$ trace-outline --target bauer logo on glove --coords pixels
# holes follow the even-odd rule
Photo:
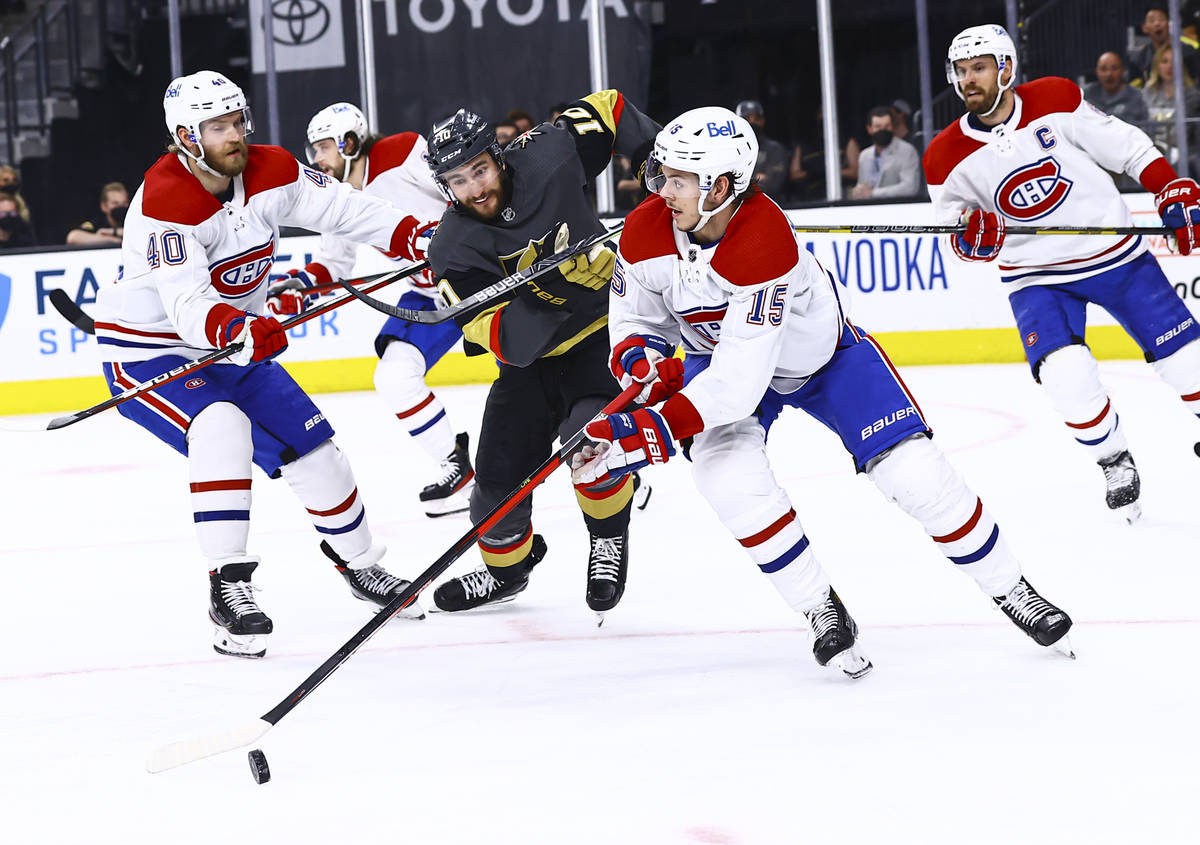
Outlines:
[[[586,445],[571,458],[572,478],[576,484],[590,484],[609,477],[627,474],[654,463],[665,463],[676,453],[669,427],[661,415],[651,409],[643,409],[628,413],[614,414],[588,424],[584,432],[593,442]]]

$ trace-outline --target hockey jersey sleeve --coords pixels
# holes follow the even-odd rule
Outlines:
[[[648,335],[660,337],[677,348],[680,344],[681,337],[677,320],[665,301],[662,290],[655,288],[651,274],[646,273],[642,264],[630,261],[619,249],[609,292],[609,326],[610,346],[614,348],[623,340],[635,335]]]
[[[1080,92],[1080,103],[1064,123],[1069,140],[1089,154],[1097,163],[1110,172],[1127,174],[1134,179],[1139,179],[1146,167],[1162,156],[1147,134],[1137,127],[1101,111],[1083,99]]]
[[[590,94],[569,104],[556,120],[556,124],[571,133],[586,173],[591,179],[603,172],[610,162],[614,152],[631,158],[634,171],[640,178],[654,139],[661,127],[626,100],[620,92],[611,89]]]

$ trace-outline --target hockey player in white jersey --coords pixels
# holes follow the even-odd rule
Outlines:
[[[676,117],[657,137],[647,168],[647,187],[654,193],[627,217],[610,294],[611,367],[623,385],[644,381],[640,411],[612,415],[585,428],[592,441],[571,460],[575,479],[579,484],[668,461],[681,441],[700,492],[787,602],[806,617],[814,633],[814,655],[821,665],[832,663],[857,678],[871,666],[855,648],[857,627],[816,558],[789,498],[774,478],[764,449],[768,430],[784,406],[802,408],[838,435],[856,463],[888,498],[921,523],[941,551],[984,591],[1020,629],[1044,646],[1063,641],[1072,621],[1031,588],[990,514],[934,444],[916,403],[879,345],[850,321],[833,279],[798,242],[783,211],[752,183],[758,147],[750,124],[722,107],[703,107]],[[672,354],[680,342],[687,352],[683,366]]]
[[[1106,504],[1132,522],[1140,515],[1140,479],[1117,414],[1100,380],[1097,364],[1085,343],[1086,305],[1093,302],[1114,316],[1139,345],[1158,374],[1181,397],[1189,413],[1200,414],[1200,328],[1159,267],[1142,236],[1005,236],[1007,224],[1033,224],[1041,226],[1131,226],[1131,216],[1108,172],[1129,174],[1154,194],[1158,211],[1180,252],[1187,255],[1200,245],[1200,184],[1179,177],[1144,132],[1096,109],[1084,100],[1078,86],[1066,79],[1047,77],[1016,86],[1016,49],[1003,27],[985,24],[964,30],[950,43],[946,77],[966,106],[966,114],[935,137],[924,155],[924,168],[938,223],[966,225],[965,234],[950,237],[954,252],[965,261],[997,261],[1031,369],[1072,434],[1102,468],[1107,482]]]
[[[386,550],[374,542],[349,463],[332,441],[333,428],[309,398],[273,358],[287,347],[287,336],[276,318],[266,316],[267,282],[281,225],[301,226],[395,249],[408,230],[402,212],[300,164],[283,148],[245,144],[253,124],[243,91],[219,73],[202,71],[171,81],[164,98],[165,121],[173,143],[149,170],[127,213],[122,250],[123,273],[98,293],[96,334],[105,359],[104,372],[113,394],[211,351],[240,342],[242,350],[185,380],[172,381],[119,406],[120,411],[187,457],[193,518],[202,554],[210,563],[210,616],[215,625],[215,650],[238,657],[263,657],[273,624],[255,601],[251,577],[260,559],[247,553],[252,462],[273,478],[283,477],[306,508],[323,550],[358,598],[383,606],[408,584],[378,565]]]
[[[349,103],[335,103],[315,113],[307,127],[307,152],[309,163],[332,177],[391,203],[407,215],[398,254],[387,255],[416,262],[425,259],[424,249],[447,204],[431,176],[426,161],[426,142],[422,136],[411,131],[383,137],[371,134],[361,110]],[[463,334],[453,321],[436,324],[413,323],[390,317],[374,341],[379,361],[374,374],[375,386],[411,437],[439,466],[437,479],[420,490],[419,499],[428,517],[435,517],[467,511],[474,480],[466,433],[455,434],[442,403],[425,383],[425,373],[457,343]],[[321,240],[320,252],[301,270],[294,270],[270,286],[269,306],[274,313],[298,314],[314,296],[308,290],[351,275],[358,244],[351,240],[326,233]],[[436,307],[436,281],[429,272],[410,278],[408,289],[402,294],[398,306],[415,310],[429,310]]]

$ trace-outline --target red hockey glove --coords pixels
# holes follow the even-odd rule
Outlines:
[[[585,428],[586,434],[592,441],[571,457],[572,478],[575,484],[590,484],[606,478],[627,474],[654,463],[665,463],[675,452],[669,426],[655,410],[642,409],[629,413],[614,414],[588,424]]]
[[[663,338],[651,335],[632,335],[614,346],[609,368],[625,390],[635,381],[646,385],[634,400],[643,405],[657,404],[683,388],[683,362],[674,357],[674,348]]]
[[[1195,180],[1188,178],[1177,178],[1165,185],[1155,196],[1155,202],[1160,216],[1165,226],[1174,230],[1174,236],[1168,235],[1168,240],[1173,250],[1187,256],[1200,245],[1200,187]]]
[[[241,366],[245,366],[253,362],[260,362],[279,355],[287,346],[286,333],[279,321],[272,317],[267,317],[230,308],[217,327],[218,348],[225,348],[236,343],[242,343],[242,348],[227,359],[232,363]]]
[[[965,225],[966,229],[964,233],[952,236],[952,243],[955,253],[963,259],[975,261],[992,261],[997,258],[1005,237],[1005,225],[1003,219],[994,213],[976,209],[970,212],[964,212],[960,218],[960,225]]]
[[[425,260],[429,242],[440,220],[421,221],[414,217],[408,216],[402,221],[393,234],[391,244],[392,254],[416,262]]]
[[[317,298],[317,294],[310,292],[317,282],[305,271],[292,269],[287,274],[270,284],[268,288],[267,309],[274,315],[294,315],[302,313],[310,302]]]

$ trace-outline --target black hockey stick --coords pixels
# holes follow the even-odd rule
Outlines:
[[[51,289],[48,295],[50,302],[60,315],[82,332],[91,335],[95,335],[95,327],[94,320],[61,288]]]
[[[427,324],[441,323],[482,304],[486,303],[543,275],[578,254],[587,250],[621,232],[625,225],[623,221],[610,230],[568,245],[564,250],[539,260],[525,269],[503,278],[459,302],[444,308],[421,311],[394,306],[371,297],[342,283],[355,296],[377,310],[406,321]]]
[[[966,228],[958,226],[917,225],[829,225],[823,226],[793,225],[793,230],[800,233],[856,234],[965,234]],[[1161,235],[1173,234],[1174,230],[1163,227],[1060,227],[1005,226],[1005,234],[1012,235]]]
[[[355,634],[281,701],[261,717],[216,734],[171,743],[152,752],[147,761],[147,771],[155,773],[253,743],[275,725],[328,678],[380,629],[402,610],[414,602],[419,594],[477,542],[480,537],[525,498],[561,464],[566,461],[586,435],[582,428],[564,443],[555,453],[423,572],[406,588],[381,609]],[[635,382],[601,410],[593,420],[618,412],[628,405],[645,386]]]
[[[45,430],[56,430],[73,424],[135,398],[164,384],[182,377],[217,361],[230,357],[242,348],[242,344],[235,343],[177,367],[119,393],[102,402],[71,414],[54,418],[45,426]],[[283,321],[282,327],[286,330],[343,305],[355,298],[348,295],[333,298],[324,303],[314,305],[303,312]],[[357,281],[366,282],[366,290],[374,291],[400,279],[416,274],[428,267],[427,262],[423,261],[403,270],[377,274]]]

